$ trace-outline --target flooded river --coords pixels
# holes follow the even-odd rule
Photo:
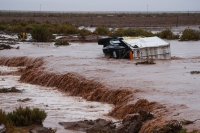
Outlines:
[[[144,98],[150,101],[155,101],[164,105],[170,109],[169,114],[166,119],[176,119],[180,120],[183,119],[194,120],[200,118],[200,101],[199,97],[200,93],[200,74],[191,74],[190,71],[200,71],[200,41],[190,41],[182,42],[175,40],[165,40],[170,43],[172,60],[155,60],[156,65],[134,65],[139,60],[111,59],[105,56],[102,51],[102,47],[96,43],[71,43],[71,45],[66,47],[62,46],[60,47],[56,47],[51,43],[35,43],[21,42],[15,46],[20,46],[20,50],[13,49],[9,50],[4,50],[0,52],[0,57],[16,57],[25,56],[32,58],[43,57],[45,63],[44,63],[43,67],[45,71],[60,74],[71,72],[79,74],[89,79],[99,82],[99,81],[110,89],[127,89],[133,91],[134,95],[132,98],[132,102]],[[10,110],[20,105],[36,106],[46,110],[49,113],[43,125],[48,125],[60,129],[61,127],[57,123],[57,121],[69,121],[87,119],[93,119],[101,117],[109,118],[103,115],[107,113],[112,109],[111,105],[97,103],[95,102],[88,102],[78,97],[70,97],[57,91],[53,88],[47,88],[39,86],[35,86],[18,82],[19,76],[8,76],[2,77],[1,75],[0,79],[4,78],[6,81],[0,81],[1,86],[16,86],[17,88],[26,90],[21,94],[0,94],[1,98],[5,100],[5,102],[1,102],[1,109]],[[188,129],[200,129],[200,121],[196,121],[195,123],[187,126]],[[24,103],[17,102],[17,99],[28,97],[32,99],[31,101]]]
[[[24,90],[23,91],[22,93],[0,93],[0,108],[7,112],[14,110],[15,108],[20,106],[25,107],[27,106],[32,108],[36,107],[45,110],[47,113],[47,117],[43,123],[44,127],[52,127],[52,128],[57,130],[57,133],[71,132],[73,133],[78,131],[71,131],[63,129],[64,128],[57,123],[60,122],[67,122],[85,120],[94,120],[99,118],[108,119],[112,119],[109,117],[105,115],[112,109],[112,105],[99,103],[100,102],[90,102],[85,100],[80,97],[72,97],[66,94],[64,94],[58,91],[54,88],[40,87],[42,86],[33,85],[22,83],[18,81],[20,77],[19,76],[7,75],[3,75],[5,76],[0,76],[0,88],[6,88],[15,87],[20,90]],[[17,68],[1,67],[0,68],[0,72],[13,72],[17,70]],[[18,101],[26,98],[30,98],[32,100],[24,102],[22,102]]]

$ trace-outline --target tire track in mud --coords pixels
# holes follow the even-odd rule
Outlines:
[[[0,65],[8,66],[13,67],[23,67],[25,68],[20,68],[18,72],[19,72],[21,76],[20,81],[22,82],[49,87],[55,87],[60,91],[69,93],[72,96],[81,96],[87,100],[92,101],[103,102],[115,105],[115,108],[108,114],[111,116],[120,119],[124,119],[127,115],[139,113],[137,112],[141,111],[152,112],[162,107],[163,106],[155,102],[150,102],[145,99],[140,99],[133,103],[134,95],[132,91],[124,89],[116,89],[108,88],[101,83],[96,81],[87,79],[84,77],[76,73],[57,74],[53,72],[48,72],[42,67],[44,63],[43,58],[29,58],[24,56],[22,57],[0,57]],[[154,125],[151,125],[151,127],[158,127],[154,118]],[[144,129],[148,127],[149,125],[146,127],[141,127]],[[155,128],[151,128],[152,131]]]

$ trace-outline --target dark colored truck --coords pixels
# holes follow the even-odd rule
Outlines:
[[[127,45],[127,44],[122,41],[124,39],[121,37],[110,37],[108,38],[103,38],[98,40],[98,45],[103,45],[103,53],[110,56],[112,58],[122,59],[123,58],[129,58],[129,54],[128,54],[131,50]]]

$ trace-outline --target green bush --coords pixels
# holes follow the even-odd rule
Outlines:
[[[7,30],[8,26],[6,25],[0,24],[0,30],[3,31]]]
[[[4,123],[5,123],[6,118],[6,114],[5,113],[1,108],[0,110],[0,125]]]
[[[154,34],[149,31],[144,30],[140,28],[136,29],[130,28],[126,29],[122,28],[120,28],[115,31],[114,32],[112,36],[148,36],[146,37],[154,36],[152,35]]]
[[[173,33],[172,32],[170,29],[165,29],[167,30],[164,30],[159,33],[158,34],[159,37],[163,39],[168,39],[172,38]]]
[[[74,26],[69,24],[64,23],[66,24],[62,24],[58,25],[57,30],[58,33],[69,34],[77,34],[78,33],[78,29]]]
[[[17,20],[13,19],[10,23],[10,25],[18,25],[20,20]]]
[[[135,29],[131,28],[126,29],[124,31],[124,35],[127,36],[136,36],[136,32]]]
[[[172,39],[179,39],[180,36],[178,35],[173,34],[172,37]]]
[[[179,35],[177,35],[173,34],[171,30],[169,29],[168,29],[161,31],[161,32],[156,34],[157,36],[163,39],[178,39],[179,37]]]
[[[79,33],[82,38],[86,38],[84,37],[93,33],[92,32],[84,28],[80,30],[79,29]]]
[[[15,126],[27,126],[33,124],[42,124],[43,120],[45,119],[47,115],[45,111],[38,109],[40,108],[35,108],[31,110],[29,107],[24,108],[22,107],[18,107],[20,108],[15,108],[17,109],[12,112],[9,112],[6,116],[6,121],[5,125],[7,123],[11,123]]]
[[[7,25],[7,22],[3,20],[1,20],[0,23],[0,25]]]
[[[24,28],[25,31],[30,33],[34,26],[32,25],[26,25]]]
[[[195,40],[199,40],[200,38],[200,32],[192,29],[185,29],[183,32],[183,33],[180,39],[182,41]]]
[[[114,30],[112,36],[122,36],[120,37],[125,36],[125,29],[121,28],[118,28],[115,32]]]
[[[30,24],[39,24],[39,23],[32,19],[31,19],[27,21],[29,25]]]
[[[22,19],[19,23],[20,25],[24,27],[28,25],[28,22],[23,20]]]
[[[135,30],[136,34],[136,36],[141,36],[150,37],[155,35],[150,31],[145,30],[140,28],[139,28]]]
[[[33,116],[32,114],[33,117],[32,118],[33,123],[42,124],[42,123],[47,116],[47,113],[43,110],[38,109],[40,108],[34,108],[32,111]]]
[[[54,45],[69,45],[69,42],[66,40],[61,40],[57,41]]]
[[[79,32],[78,28],[72,25],[67,23],[59,24],[52,24],[48,21],[44,22],[45,23],[40,23],[33,20],[23,21],[25,20],[15,20],[15,19],[10,22],[2,21],[0,21],[0,30],[5,31],[5,30],[17,32],[30,32],[32,31],[34,27],[39,27],[39,26],[43,28],[48,29],[48,32],[53,33],[71,34],[78,34]],[[42,29],[42,30],[46,32],[46,30]]]
[[[94,33],[98,34],[99,35],[109,35],[110,32],[108,28],[104,26],[99,26],[95,29]]]
[[[15,20],[10,21],[12,22],[0,21],[0,30],[4,31],[6,30],[16,32],[22,32],[27,31],[25,32],[30,32],[34,26],[35,24],[36,26],[36,22],[32,20],[27,21],[21,20],[17,20],[13,19]]]
[[[55,38],[52,34],[47,28],[40,26],[42,25],[38,25],[36,26],[31,30],[31,34],[32,38],[38,41],[39,42],[45,42],[50,41],[50,40]]]
[[[57,30],[56,26],[52,25],[54,24],[46,23],[40,24],[43,25],[41,26],[48,29],[49,31],[49,32],[53,33],[57,33],[57,32],[56,28]]]
[[[24,27],[20,25],[13,25],[8,28],[9,31],[18,32],[23,32],[24,31]]]

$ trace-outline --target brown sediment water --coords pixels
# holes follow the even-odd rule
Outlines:
[[[144,110],[148,112],[152,112],[160,107],[158,103],[154,102],[149,102],[149,101],[145,99],[141,99],[136,102],[137,103],[132,104],[128,103],[133,99],[133,93],[129,90],[125,90],[127,89],[122,90],[114,89],[114,90],[106,88],[105,86],[100,83],[93,80],[89,80],[80,75],[72,73],[62,74],[49,73],[39,69],[38,66],[40,66],[44,63],[42,59],[28,59],[23,57],[15,58],[0,58],[1,65],[14,66],[18,66],[18,64],[22,64],[24,65],[19,65],[25,67],[24,63],[25,65],[26,63],[26,68],[20,70],[21,74],[20,81],[26,83],[27,83],[44,86],[47,87],[55,88],[63,92],[67,92],[68,93],[72,96],[80,96],[88,100],[114,104],[115,105],[114,109],[108,114],[111,116],[118,119],[123,119],[127,115],[131,114],[135,114],[142,110]],[[152,125],[152,129],[150,130],[154,130],[154,126],[156,125],[157,128],[157,123],[155,123],[155,125]],[[48,124],[48,126],[50,125],[52,124]],[[32,63],[34,62],[35,64]],[[164,122],[163,125],[165,124]]]
[[[95,101],[104,102],[114,104],[118,104],[122,102],[125,102],[129,99],[125,99],[123,98],[131,94],[131,91],[127,90],[109,90],[104,86],[100,83],[92,80],[89,80],[77,74],[69,73],[61,75],[53,73],[44,72],[39,70],[38,71],[34,69],[31,69],[26,71],[21,75],[20,81],[32,84],[35,84],[43,86],[51,87],[55,87],[64,92],[67,92],[71,94],[69,95],[76,96],[80,96],[88,100]]]
[[[103,48],[94,43],[85,43],[87,44],[73,43],[68,47],[54,47],[50,44],[38,44],[36,45],[24,43],[19,44],[21,47],[19,51],[13,50],[9,50],[11,52],[1,51],[0,56],[1,56],[0,63],[2,65],[15,66],[16,64],[21,64],[27,67],[25,70],[21,69],[22,74],[21,81],[41,85],[55,87],[62,91],[66,91],[75,96],[81,96],[88,100],[111,103],[115,105],[115,107],[109,114],[116,118],[121,118],[130,113],[137,113],[138,110],[146,110],[154,115],[156,119],[146,122],[140,132],[150,130],[156,127],[161,126],[166,122],[164,121],[175,119],[180,121],[184,119],[193,120],[200,118],[199,112],[200,108],[198,105],[199,101],[199,93],[200,79],[199,75],[191,75],[190,71],[199,71],[200,64],[199,66],[200,59],[199,50],[200,46],[198,41],[180,42],[174,40],[169,41],[171,44],[172,60],[155,60],[156,64],[154,65],[135,65],[136,60],[121,60],[109,59],[104,56],[101,50]],[[196,123],[184,126],[188,129],[199,129],[200,125],[199,121],[194,122]]]
[[[75,96],[80,96],[88,100],[93,101],[103,102],[110,103],[116,105],[123,103],[125,104],[129,100],[128,96],[132,94],[132,92],[128,90],[112,90],[107,88],[99,82],[97,82],[93,80],[89,80],[80,75],[74,73],[60,74],[45,72],[38,68],[40,66],[44,63],[43,62],[42,58],[33,59],[29,59],[26,57],[15,57],[13,58],[0,58],[1,65],[8,66],[16,67],[18,66],[22,66],[26,67],[23,71],[21,75],[20,80],[22,82],[39,85],[49,87],[55,87],[59,90],[63,92],[68,92],[70,95]]]
[[[138,113],[139,111],[144,110],[148,112],[152,112],[155,108],[156,109],[158,104],[154,102],[149,102],[148,100],[142,99],[138,100],[135,104],[131,104],[129,103],[134,97],[133,93],[129,90],[125,89],[113,89],[105,87],[102,83],[87,79],[80,75],[76,73],[58,74],[56,74],[52,72],[50,73],[45,71],[41,69],[40,68],[44,62],[42,58],[38,58],[34,59],[35,58],[21,57],[17,58],[17,57],[12,58],[8,57],[10,58],[0,58],[1,65],[12,66],[19,66],[23,67],[18,71],[21,73],[20,81],[23,82],[38,85],[54,88],[55,88],[63,92],[68,92],[70,95],[75,96],[80,96],[88,100],[109,103],[116,105],[113,110],[109,113],[109,115],[115,118],[121,119],[127,116],[125,115]],[[55,127],[60,131],[58,132],[62,131],[61,127],[54,125],[56,123],[51,123],[51,118],[47,118],[47,119],[44,123],[44,125]],[[13,98],[12,97],[12,101],[16,99],[17,97]],[[54,117],[51,113],[49,117]],[[38,91],[34,89],[33,91]],[[37,97],[35,93],[35,98]],[[46,93],[48,92],[44,92],[42,93]],[[152,130],[154,129],[153,127]]]
[[[107,116],[108,112],[112,109],[112,105],[98,102],[87,101],[80,97],[75,96],[71,96],[67,93],[63,93],[59,91],[54,87],[46,87],[24,83],[19,82],[20,76],[13,73],[8,75],[0,75],[0,108],[7,112],[11,112],[16,108],[20,106],[22,107],[39,108],[43,110],[47,113],[47,118],[43,121],[43,126],[55,129],[57,133],[62,133],[66,132],[71,133],[78,132],[68,130],[63,128],[58,122],[66,122],[64,121],[70,122],[84,120],[86,119],[91,120],[102,118],[103,119],[116,121],[112,117]],[[18,67],[10,67],[0,66],[0,72],[14,72],[18,70]],[[17,88],[11,92],[9,88]],[[8,90],[4,92],[2,90]]]
[[[115,109],[111,112],[110,113],[111,116],[115,117],[120,119],[125,117],[126,115],[131,114],[135,114],[142,110],[144,110],[148,112],[152,112],[155,108],[156,110],[155,106],[156,108],[157,104],[156,102],[149,102],[149,101],[145,99],[141,99],[139,100],[134,104],[130,104],[126,105],[126,104],[124,105],[120,105],[114,108]]]
[[[129,101],[133,96],[131,91],[130,90],[114,89],[115,90],[109,89],[100,83],[93,80],[89,80],[80,75],[72,73],[63,74],[58,74],[46,72],[38,68],[43,65],[43,61],[41,58],[33,59],[29,59],[25,57],[17,57],[19,58],[13,57],[15,58],[0,58],[1,65],[7,66],[18,67],[16,66],[26,67],[20,69],[21,74],[20,81],[26,83],[56,88],[60,91],[69,93],[69,95],[74,96],[80,96],[90,101],[95,101],[107,103],[116,105],[114,109],[111,111],[109,115],[116,118],[120,119],[124,118],[127,114],[132,114],[137,113],[141,110],[144,110],[149,112],[152,111],[153,107],[156,103],[151,103],[148,101],[144,99],[145,100],[138,100],[138,102],[134,104],[127,104]]]

